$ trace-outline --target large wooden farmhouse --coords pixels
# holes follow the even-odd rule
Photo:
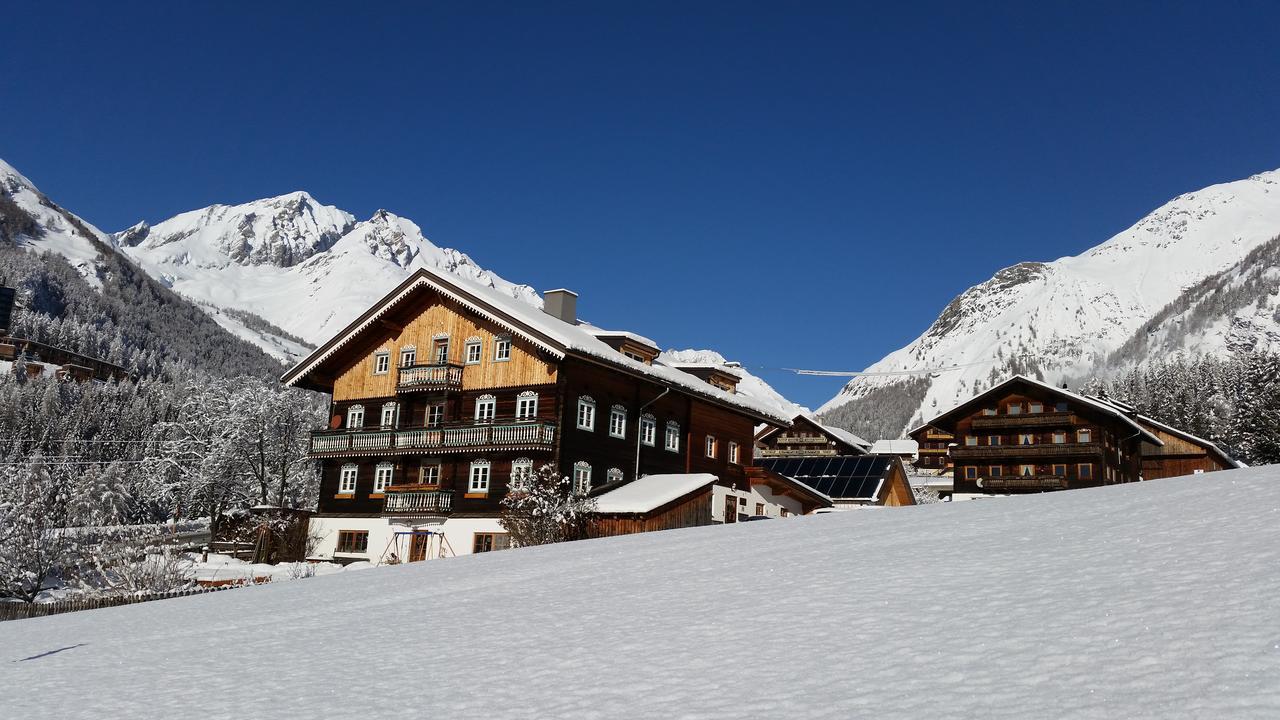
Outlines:
[[[1023,376],[1016,376],[929,421],[927,425],[954,435],[951,457],[954,467],[954,490],[956,494],[997,494],[1039,492],[1137,481],[1141,478],[1143,446],[1162,447],[1164,442],[1121,408],[1107,401],[1078,394]]]
[[[420,269],[283,377],[284,383],[332,394],[329,429],[312,435],[311,450],[323,465],[319,505],[311,529],[321,540],[315,555],[342,560],[412,560],[505,547],[506,537],[498,519],[499,503],[510,485],[534,468],[550,462],[582,489],[601,496],[645,476],[714,476],[720,499],[731,494],[740,505],[754,502],[746,469],[752,461],[754,427],[759,424],[784,425],[788,419],[712,378],[705,380],[657,362],[658,349],[653,342],[632,333],[607,331],[576,320],[576,295],[564,290],[547,292],[543,311],[481,285],[432,269]]]
[[[801,414],[794,417],[788,427],[766,427],[756,435],[756,457],[807,457],[866,454],[872,444],[849,431],[823,424],[809,416]]]

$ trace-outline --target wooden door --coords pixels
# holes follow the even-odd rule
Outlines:
[[[424,533],[416,533],[411,536],[411,545],[409,557],[409,562],[416,562],[425,560],[430,542],[431,535]]]
[[[725,497],[724,514],[724,523],[737,523],[738,507],[737,497],[733,495],[729,495]]]

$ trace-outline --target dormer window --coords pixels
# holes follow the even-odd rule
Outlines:
[[[623,350],[623,355],[631,359],[642,363],[646,363],[647,359],[643,356],[637,353],[633,352],[629,350]]]
[[[373,374],[377,375],[388,374],[390,365],[390,352],[383,350],[375,353],[374,357]]]
[[[511,340],[510,336],[499,336],[495,339],[494,362],[501,362],[509,361],[511,358]]]

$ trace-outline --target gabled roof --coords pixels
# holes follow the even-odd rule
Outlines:
[[[918,455],[919,447],[918,442],[914,440],[894,439],[883,439],[875,441],[870,449],[871,454],[896,455]]]
[[[794,417],[791,422],[792,428],[798,422],[806,422],[814,426],[820,431],[824,432],[838,440],[865,452],[871,447],[871,443],[848,430],[824,424],[811,415],[801,414]],[[762,441],[781,431],[782,427],[773,427],[756,434],[755,441]]]
[[[632,375],[675,387],[714,403],[732,408],[766,422],[784,424],[790,419],[772,408],[747,397],[725,392],[679,370],[659,364],[649,365],[630,359],[595,336],[596,328],[587,329],[564,321],[492,288],[458,277],[435,268],[422,267],[349,325],[283,375],[281,379],[286,385],[296,385],[342,348],[368,330],[377,327],[385,314],[402,303],[420,288],[430,288],[477,314],[533,344],[558,360],[571,355],[609,366]]]
[[[989,395],[1002,393],[1011,385],[1022,383],[1109,416],[1128,426],[1145,441],[1160,446],[1164,445],[1162,441],[1140,425],[1137,421],[1115,405],[1084,395],[1078,394],[1023,375],[1014,375],[1001,383],[937,416],[907,434],[913,434],[931,424],[945,430],[940,424],[955,416],[967,414],[977,407],[985,404],[985,398]]]
[[[716,475],[705,473],[697,474],[670,474],[650,475],[642,477],[613,490],[596,497],[596,512],[603,514],[644,513],[651,511],[714,483],[719,482]]]
[[[1204,447],[1207,451],[1218,454],[1227,466],[1242,468],[1249,466],[1232,458],[1218,446],[1212,442],[1173,427],[1160,422],[1148,416],[1139,414],[1138,419],[1140,423],[1147,424],[1182,439]]]

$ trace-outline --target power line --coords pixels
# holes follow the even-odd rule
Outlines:
[[[910,370],[888,371],[835,371],[789,368],[774,368],[758,367],[758,369],[781,370],[792,372],[799,375],[833,377],[899,376],[922,375],[953,371],[973,367],[998,363],[1005,360],[998,358],[945,366]],[[1038,357],[1032,354],[1012,355],[1008,359]]]

